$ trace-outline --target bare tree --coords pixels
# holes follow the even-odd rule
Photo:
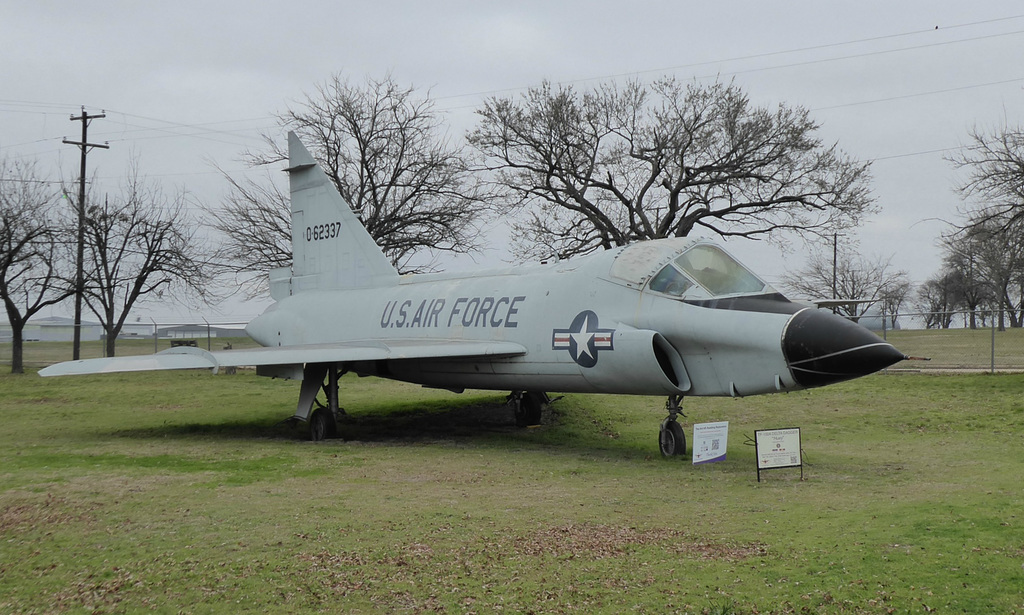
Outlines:
[[[185,193],[181,191],[171,198],[165,197],[160,189],[144,182],[133,168],[121,193],[87,209],[86,232],[86,279],[85,300],[90,309],[100,320],[106,335],[106,356],[114,356],[116,339],[130,311],[137,302],[151,296],[162,297],[165,290],[176,290],[201,296],[206,292],[207,273],[201,247],[196,238],[196,227],[187,217]]]
[[[874,304],[889,302],[887,314],[897,313],[906,299],[910,286],[909,278],[905,271],[892,269],[891,259],[865,257],[858,254],[848,246],[839,249],[834,268],[832,250],[813,252],[801,270],[786,273],[782,279],[784,285],[796,294],[810,299],[832,296],[833,283],[835,279],[836,299],[864,302],[846,304],[838,307],[838,312],[856,321]]]
[[[889,278],[880,290],[879,297],[882,316],[888,320],[888,328],[896,329],[901,311],[910,299],[914,286],[906,273],[901,271],[896,275]]]
[[[12,373],[24,373],[24,329],[29,319],[46,307],[59,303],[73,294],[73,288],[65,283],[60,269],[65,263],[60,257],[62,253],[59,249],[60,229],[54,220],[52,208],[59,200],[58,193],[38,175],[34,164],[3,159],[0,163],[0,293],[12,331]]]
[[[253,298],[267,291],[266,272],[271,269],[290,266],[292,258],[290,201],[273,177],[268,176],[262,181],[236,179],[222,171],[232,187],[220,209],[210,208],[209,212],[213,217],[213,227],[220,231],[223,238],[212,258],[214,275],[230,275],[249,298]]]
[[[969,328],[976,329],[979,325],[978,319],[980,315],[984,327],[985,315],[979,311],[991,309],[994,297],[992,288],[981,260],[982,255],[985,250],[981,236],[974,233],[954,233],[941,238],[942,246],[945,253],[943,261],[944,269],[951,274],[955,293],[955,305],[969,313]]]
[[[967,206],[962,211],[964,222],[954,225],[954,230],[943,238],[947,265],[963,278],[963,306],[971,312],[970,327],[977,327],[977,309],[984,307],[999,311],[999,326],[1003,329],[1007,315],[1013,328],[1024,324],[1024,287],[1021,282],[1024,274],[1024,129],[1005,125],[987,132],[976,127],[970,133],[968,143],[957,152],[947,158],[964,176],[957,187]]]
[[[950,327],[959,296],[959,280],[957,274],[946,267],[939,273],[925,281],[918,289],[916,296],[916,306],[924,315],[926,328],[931,329],[937,328],[946,329]]]
[[[857,222],[874,205],[867,186],[869,164],[855,162],[816,136],[817,126],[806,109],[781,105],[774,109],[753,106],[744,92],[734,84],[686,85],[667,77],[648,86],[634,81],[622,87],[607,84],[583,93],[545,83],[520,97],[492,97],[478,111],[480,122],[468,139],[485,158],[504,194],[506,207],[525,207],[527,220],[518,224],[519,250],[525,257],[562,258],[623,245],[637,240],[684,236],[700,228],[721,236],[770,237],[784,231],[829,233]]]
[[[999,328],[1005,329],[1005,321],[1008,316],[1011,327],[1021,327],[1024,303],[1024,219],[1007,222],[999,218],[988,218],[984,220],[969,219],[966,223],[944,238],[943,242],[949,258],[962,267],[970,266],[971,276],[968,280],[979,288],[964,290],[973,292],[981,300],[987,300],[988,307],[998,311]]]
[[[481,186],[470,169],[467,153],[450,142],[432,100],[409,87],[398,86],[390,77],[353,84],[336,74],[298,105],[278,117],[283,130],[295,130],[394,265],[403,273],[430,269],[438,252],[468,252],[476,249],[474,227],[485,202]],[[233,191],[226,209],[217,214],[216,227],[225,234],[226,248],[221,256],[233,259],[236,274],[262,274],[267,269],[280,266],[285,256],[282,246],[290,246],[290,215],[287,200],[278,188],[231,180]],[[287,160],[285,147],[278,137],[265,136],[269,151],[246,153],[247,160],[255,166]]]
[[[992,222],[997,223],[996,230],[1024,224],[1024,131],[1019,127],[1004,126],[988,132],[976,128],[971,131],[969,142],[956,153],[946,158],[957,168],[967,175],[958,185],[958,189],[963,198],[969,202],[966,218],[974,225],[986,225]]]

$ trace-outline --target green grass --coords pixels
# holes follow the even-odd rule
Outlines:
[[[461,396],[373,379],[344,378],[345,439],[312,444],[280,420],[292,413],[297,383],[257,378],[248,371],[231,377],[183,372],[55,379],[2,375],[0,383],[0,613],[472,612],[733,613],[1024,613],[1024,375],[879,375],[810,392],[742,399],[688,399],[688,421],[730,420],[728,461],[698,468],[683,459],[663,460],[657,453],[657,426],[664,413],[661,398],[570,395],[556,402],[540,428],[519,430],[499,393],[471,392]],[[743,442],[756,428],[802,427],[806,481],[793,469],[770,471],[757,483],[753,448]]]

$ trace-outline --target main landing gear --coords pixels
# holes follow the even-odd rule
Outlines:
[[[306,364],[303,371],[303,376],[298,405],[292,420],[308,422],[310,440],[317,441],[337,436],[338,432],[337,422],[339,417],[346,413],[339,405],[339,379],[345,372],[338,363],[323,364]],[[319,402],[316,397],[321,390],[325,393],[327,401],[326,405]]]
[[[669,415],[661,424],[659,436],[659,447],[662,455],[666,457],[686,454],[686,440],[684,432],[677,420],[677,416],[685,416],[682,412],[681,406],[683,395],[670,395],[667,400],[666,405]]]
[[[542,392],[533,392],[513,391],[509,396],[508,401],[513,407],[517,427],[526,427],[540,425],[543,407],[551,401],[547,394]]]

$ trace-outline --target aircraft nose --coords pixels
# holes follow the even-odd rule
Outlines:
[[[907,358],[904,354],[869,330],[840,316],[818,309],[805,309],[794,315],[788,323],[782,339],[782,348],[794,379],[803,387],[814,387],[855,378],[875,372]]]

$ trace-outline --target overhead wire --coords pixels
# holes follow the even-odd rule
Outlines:
[[[764,52],[723,59],[712,60],[653,69],[648,69],[576,79],[554,81],[559,85],[567,85],[602,80],[611,80],[645,74],[657,73],[662,74],[695,68],[806,52],[919,35],[935,32],[938,27],[826,44],[809,46],[777,51]],[[822,59],[806,62],[748,69],[731,73],[717,73],[704,76],[704,78],[786,68],[819,62],[836,61],[885,53],[892,53],[936,46],[968,42],[1012,34],[1020,34],[1024,31],[1016,31],[1009,33],[999,33],[900,48],[893,50],[883,50]],[[501,93],[529,90],[528,86],[436,97],[435,100],[458,98],[479,97]],[[941,30],[951,30],[1012,20],[1024,19],[1023,14],[942,27]]]
[[[96,136],[136,134],[129,138],[111,138],[112,143],[170,138],[198,138],[230,145],[242,145],[238,141],[214,138],[219,136],[231,139],[255,140],[260,137],[251,133],[258,130],[273,128],[272,116],[196,123],[187,123],[146,116],[113,109],[104,109],[109,113],[168,125],[163,127],[123,122],[130,130],[97,132]],[[656,73],[669,73],[706,66],[717,65],[790,55],[924,35],[939,31],[955,30],[1022,19],[1022,14],[904,32],[796,48],[743,55],[715,60],[562,81],[556,82],[562,86],[598,80],[605,80]],[[868,57],[1024,34],[1024,29],[1008,32],[993,33],[888,49],[883,49],[767,66],[746,68],[694,77],[699,79],[738,75]],[[906,94],[870,100],[845,103],[812,109],[818,111],[852,107],[1012,83],[1024,78],[1006,80]],[[51,102],[0,99],[0,106],[42,108],[46,109],[75,108],[80,106]],[[474,98],[508,92],[525,91],[529,87],[519,87],[435,97],[435,101]],[[251,126],[228,130],[206,128],[214,125],[268,121],[266,126]],[[0,144],[0,150],[54,141],[61,137],[53,137],[9,145]],[[55,111],[37,111],[7,108],[8,112],[64,115]],[[472,107],[476,105],[440,105],[439,110],[450,111]],[[935,150],[897,155],[901,157],[931,153]],[[142,136],[137,134],[146,132],[165,133]],[[876,158],[876,160],[892,159],[893,155]],[[197,173],[182,173],[166,175],[192,175]],[[182,133],[177,129],[194,131]]]

